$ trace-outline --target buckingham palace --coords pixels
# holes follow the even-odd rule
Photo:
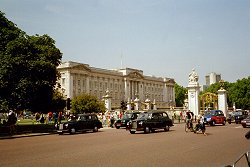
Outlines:
[[[157,108],[167,108],[175,105],[175,95],[174,86],[175,82],[172,78],[149,76],[143,75],[143,71],[138,69],[127,68],[117,69],[111,69],[111,70],[92,67],[87,64],[80,63],[76,62],[69,61],[67,62],[63,62],[57,69],[61,76],[58,81],[61,87],[62,92],[64,96],[71,99],[83,93],[84,93],[96,96],[99,100],[103,100],[103,96],[104,97],[107,90],[110,92],[110,96],[112,101],[112,109],[120,108],[121,101],[129,101],[133,102],[136,98],[143,102],[146,100],[149,100],[153,102],[157,105]]]

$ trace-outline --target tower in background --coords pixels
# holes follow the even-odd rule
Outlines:
[[[221,79],[221,74],[217,74],[214,72],[212,72],[207,75],[205,77],[206,82],[206,86],[208,86],[215,83],[219,83],[219,82]]]

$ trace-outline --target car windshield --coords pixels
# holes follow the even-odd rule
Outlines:
[[[234,115],[237,116],[242,115],[242,112],[235,112]]]
[[[134,120],[135,118],[136,120],[139,115],[139,113],[133,113],[131,117],[131,119],[133,119]]]
[[[149,114],[147,113],[140,113],[138,117],[138,119],[145,119],[149,117]]]
[[[214,116],[215,114],[215,112],[213,111],[205,111],[204,116]]]
[[[123,119],[130,119],[132,115],[132,113],[127,113],[123,115],[122,118]]]

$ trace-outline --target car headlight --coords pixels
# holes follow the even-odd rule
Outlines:
[[[242,120],[241,123],[246,123],[246,121],[244,120]]]
[[[210,120],[211,122],[211,118],[210,118],[205,119],[209,122]]]
[[[127,122],[127,125],[130,125],[131,123],[132,122]]]
[[[143,121],[141,121],[137,124],[142,125],[143,123]]]
[[[68,124],[65,124],[66,129],[68,126]]]

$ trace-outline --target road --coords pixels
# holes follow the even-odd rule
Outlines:
[[[148,167],[164,167],[168,166],[203,167],[220,167],[227,164],[231,164],[243,153],[250,150],[250,141],[243,136],[250,128],[242,128],[241,125],[234,124],[223,126],[207,127],[207,137],[202,134],[184,133],[184,124],[176,124],[171,128],[169,132],[159,131],[155,133],[145,134],[141,133],[131,134],[124,129],[102,129],[96,133],[89,132],[72,135],[51,135],[0,140],[0,167],[22,167],[34,166],[38,167],[63,166],[104,167],[137,167],[141,166]]]

